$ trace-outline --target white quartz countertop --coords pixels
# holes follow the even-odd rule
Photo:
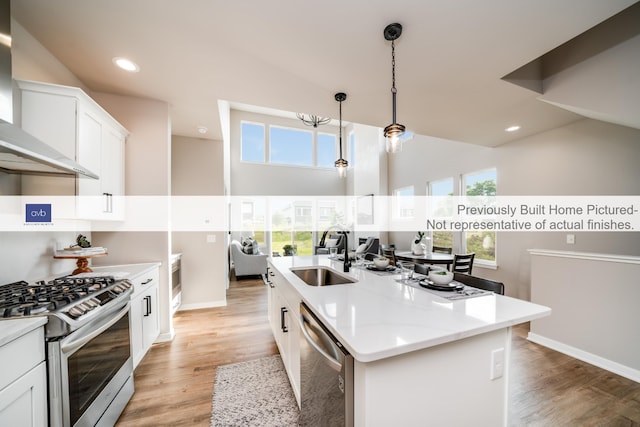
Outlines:
[[[29,318],[2,319],[0,322],[0,346],[3,346],[12,341],[43,325],[47,323],[47,317],[33,317]]]
[[[510,297],[494,294],[453,301],[447,300],[420,288],[411,287],[398,282],[399,274],[382,276],[364,269],[354,267],[346,274],[358,281],[357,283],[322,287],[309,286],[293,273],[289,268],[321,265],[331,267],[342,273],[343,261],[332,261],[325,255],[301,257],[272,257],[271,262],[294,287],[302,299],[357,360],[361,362],[370,362],[504,328],[549,315],[552,311],[546,307]]]
[[[160,261],[150,263],[128,264],[108,266],[92,266],[93,273],[108,275],[112,275],[117,279],[130,279],[140,275],[144,274],[161,265]],[[84,273],[88,275],[92,273]]]

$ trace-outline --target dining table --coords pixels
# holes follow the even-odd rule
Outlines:
[[[422,254],[414,254],[410,251],[400,251],[395,253],[396,260],[404,261],[408,261],[416,263],[429,264],[435,264],[446,265],[447,269],[449,269],[449,265],[453,263],[455,257],[451,254],[437,253],[433,252],[429,252]]]

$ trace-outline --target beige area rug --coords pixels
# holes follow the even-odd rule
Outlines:
[[[299,410],[283,364],[279,355],[260,358],[256,360],[221,366],[217,368],[212,406],[211,427],[231,426],[298,426]]]

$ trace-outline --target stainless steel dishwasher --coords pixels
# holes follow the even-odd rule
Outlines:
[[[354,396],[353,385],[353,358],[342,345],[324,326],[304,303],[300,304],[300,355],[301,401],[300,426],[353,426],[353,400]]]

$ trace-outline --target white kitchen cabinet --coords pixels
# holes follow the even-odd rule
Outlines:
[[[266,282],[268,289],[268,312],[269,322],[284,365],[292,386],[298,405],[300,405],[300,362],[299,335],[300,331],[298,321],[300,314],[300,299],[293,288],[269,262]]]
[[[38,427],[47,425],[47,397],[46,374],[43,326],[39,326],[11,340],[0,346],[0,362],[3,367],[0,377],[0,426],[29,426]],[[3,328],[10,324],[4,322],[25,322],[20,320],[3,321]]]
[[[102,220],[124,220],[124,153],[124,145],[128,131],[86,94],[81,89],[44,83],[18,80],[17,84],[20,89],[20,123],[23,129],[98,175],[101,179],[59,177],[51,176],[24,176],[22,180],[22,192],[26,195],[77,195],[75,210],[77,219]]]
[[[155,267],[145,272],[129,278],[134,285],[134,291],[131,298],[130,326],[131,334],[131,349],[134,369],[135,369],[159,335],[158,296],[159,298],[159,267]]]

